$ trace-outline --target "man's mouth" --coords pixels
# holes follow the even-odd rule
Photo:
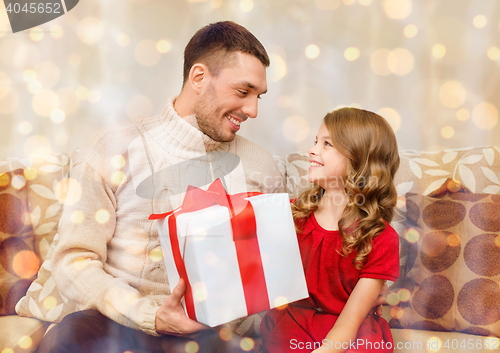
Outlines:
[[[231,121],[234,125],[239,126],[243,122],[239,120],[238,120],[233,117],[229,115],[226,115],[226,118]]]

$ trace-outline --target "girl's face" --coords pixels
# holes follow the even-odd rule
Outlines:
[[[347,166],[347,158],[334,147],[328,131],[325,124],[323,123],[320,128],[316,140],[315,145],[308,150],[311,165],[308,171],[308,180],[313,183],[321,187],[327,191],[331,189],[339,188],[343,189],[343,177],[345,174]]]

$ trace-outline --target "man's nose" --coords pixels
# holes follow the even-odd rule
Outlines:
[[[249,100],[245,106],[243,110],[243,113],[247,115],[249,119],[250,118],[256,118],[258,113],[258,99],[256,96],[256,98]]]

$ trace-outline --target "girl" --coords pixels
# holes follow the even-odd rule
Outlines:
[[[281,309],[274,309],[268,312],[261,323],[261,328],[264,347],[269,353],[282,352],[371,352],[393,352],[392,336],[386,321],[370,311],[385,281],[390,280],[395,281],[399,274],[399,244],[398,235],[390,225],[397,196],[393,180],[399,165],[399,156],[395,135],[387,122],[375,113],[355,108],[342,108],[326,115],[318,133],[315,144],[309,151],[311,165],[308,172],[308,180],[314,184],[313,188],[302,193],[292,204],[292,210],[298,233],[299,244],[310,297]]]

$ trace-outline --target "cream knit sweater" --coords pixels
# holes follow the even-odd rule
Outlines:
[[[266,150],[242,137],[237,136],[232,142],[224,143],[216,142],[195,127],[195,119],[181,119],[172,106],[175,98],[171,98],[161,116],[130,121],[100,131],[92,136],[77,158],[72,169],[70,186],[59,228],[59,242],[53,254],[52,269],[59,292],[69,299],[75,301],[80,309],[97,309],[106,316],[123,325],[155,335],[155,313],[170,293],[156,223],[147,219],[150,214],[167,212],[181,205],[183,193],[189,183],[206,184],[223,173],[217,164],[221,156],[239,156],[241,162],[227,175],[223,178],[229,193],[258,191],[267,193],[284,192],[283,179],[272,157]],[[194,163],[188,162],[197,157],[202,158]],[[155,194],[149,193],[154,188]]]

